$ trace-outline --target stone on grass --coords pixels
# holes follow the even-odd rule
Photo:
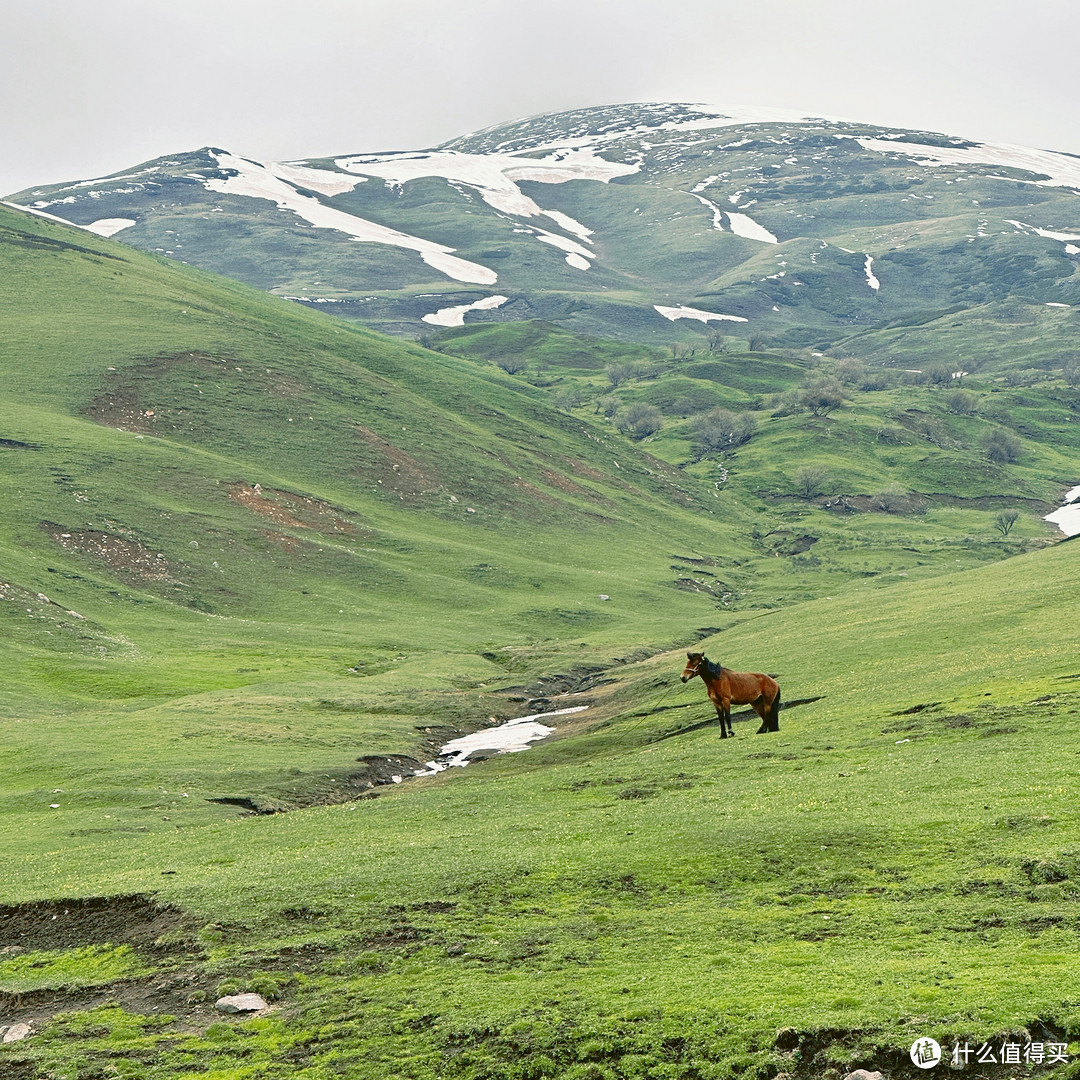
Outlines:
[[[879,1071],[870,1071],[863,1069],[858,1069],[846,1075],[844,1080],[883,1080],[883,1074]]]
[[[31,1030],[30,1026],[24,1023],[16,1023],[9,1026],[5,1029],[0,1024],[0,1028],[3,1032],[1,1041],[5,1044],[22,1040],[31,1034]]]
[[[253,993],[240,994],[222,997],[215,1002],[215,1009],[224,1013],[234,1014],[244,1012],[256,1012],[268,1008],[268,1004],[261,995]]]

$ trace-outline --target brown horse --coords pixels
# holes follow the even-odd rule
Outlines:
[[[705,683],[708,695],[716,708],[723,738],[727,738],[729,732],[733,735],[730,713],[731,704],[750,704],[763,721],[757,733],[774,732],[779,730],[778,715],[780,704],[780,689],[775,680],[765,674],[735,672],[707,659],[703,653],[687,652],[688,663],[681,676],[683,684],[699,674]]]

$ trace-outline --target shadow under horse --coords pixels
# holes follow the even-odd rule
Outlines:
[[[681,676],[683,684],[699,675],[705,684],[708,695],[717,710],[722,739],[732,735],[730,704],[749,704],[763,721],[757,733],[774,732],[779,730],[778,716],[780,704],[780,687],[774,679],[766,674],[735,672],[707,659],[703,653],[687,652],[688,663]]]

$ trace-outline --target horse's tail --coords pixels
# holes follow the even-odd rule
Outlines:
[[[769,725],[768,730],[775,732],[779,730],[779,715],[781,694],[779,684],[777,684],[776,693],[768,710],[769,720]]]

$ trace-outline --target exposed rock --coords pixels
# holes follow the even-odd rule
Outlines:
[[[846,1075],[844,1080],[884,1080],[883,1075],[880,1071],[875,1071],[871,1072],[864,1069],[858,1069]]]
[[[6,1027],[0,1024],[0,1032],[2,1032],[2,1038],[0,1041],[5,1044],[19,1041],[27,1037],[31,1034],[32,1030],[30,1026],[24,1023],[16,1023]]]
[[[244,1012],[256,1012],[268,1008],[268,1004],[262,996],[254,993],[245,993],[236,995],[222,997],[215,1002],[215,1009],[221,1012],[232,1014]]]

